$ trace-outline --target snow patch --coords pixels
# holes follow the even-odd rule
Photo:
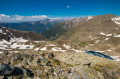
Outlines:
[[[112,36],[112,34],[106,34],[102,32],[100,33],[101,35]]]
[[[62,46],[66,48],[66,49],[70,49],[71,47],[65,44]]]
[[[74,49],[70,49],[76,52],[83,52],[85,51]]]
[[[115,17],[112,18],[110,19],[118,25],[120,25],[120,16]]]
[[[95,17],[91,16],[88,16],[88,20],[93,19]]]
[[[4,33],[3,32],[0,28],[0,33]]]
[[[10,53],[19,53],[19,51],[7,51]]]
[[[0,40],[0,45],[9,44],[10,44],[12,43],[5,40],[3,38],[1,42]]]
[[[50,50],[55,51],[67,52],[65,51],[67,50],[62,50],[62,48],[55,47]]]
[[[33,41],[36,43],[45,42],[43,41]]]
[[[116,61],[120,61],[120,56],[110,56]]]
[[[9,41],[12,42],[28,42],[28,40],[26,40],[21,37],[22,38],[13,38]]]
[[[45,47],[41,48],[40,50],[44,51],[48,49]]]
[[[21,45],[17,44],[18,43],[13,43],[13,44],[9,46],[13,49],[19,48],[17,49],[33,49],[34,45],[23,45],[25,44]]]
[[[56,46],[58,45],[50,44],[48,45],[45,46]]]
[[[114,28],[117,30],[119,30],[119,28]]]
[[[4,51],[0,51],[0,54],[4,53],[2,52]]]
[[[16,43],[14,43],[11,45],[9,46],[13,49],[17,49],[15,48],[19,47],[21,46]]]
[[[40,49],[38,48],[33,49],[36,51],[37,51]]]
[[[97,43],[101,40],[97,40],[96,43]]]
[[[103,35],[107,35],[105,33],[102,32],[99,34]]]
[[[120,37],[120,35],[116,35],[113,37]]]
[[[110,38],[105,38],[105,40],[108,40]]]
[[[23,49],[22,47],[24,47],[24,49],[32,49],[33,47],[32,45],[24,45],[23,43],[28,42],[28,40],[23,39],[22,37],[21,38],[11,38],[10,41],[6,41],[6,40],[2,39],[2,41],[0,41],[0,49],[2,49],[2,50],[11,50],[11,47],[12,49],[20,48],[21,49],[21,48]],[[27,46],[31,46],[27,48]],[[10,48],[10,49],[7,49],[7,48]],[[26,48],[25,47],[26,47]]]
[[[14,53],[18,53],[20,51],[13,51]]]
[[[106,36],[112,36],[112,34],[106,34]]]
[[[113,50],[108,49],[110,50],[105,50],[111,52]]]

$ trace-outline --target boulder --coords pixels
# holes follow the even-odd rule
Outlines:
[[[33,77],[34,76],[33,72],[29,70],[24,68],[23,71],[24,75],[27,76]]]
[[[52,59],[53,57],[54,59],[54,54],[52,53],[51,52],[48,56],[48,58]]]
[[[33,77],[35,75],[32,73],[33,72],[29,70],[24,68],[19,68],[6,64],[0,64],[0,79],[3,79],[1,77],[5,76],[3,77],[10,76],[16,76],[23,75]],[[5,77],[5,79],[6,79],[6,78]]]
[[[51,66],[51,63],[48,59],[44,58],[43,59],[39,59],[37,60],[37,64],[41,66]]]
[[[15,68],[16,67],[6,64],[0,64],[0,75],[12,75]]]

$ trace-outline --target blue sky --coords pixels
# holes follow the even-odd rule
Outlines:
[[[111,14],[120,15],[120,0],[0,0],[0,14],[11,15],[9,16],[13,15],[28,16],[41,15],[45,15],[49,17],[78,17],[83,16],[96,15]]]

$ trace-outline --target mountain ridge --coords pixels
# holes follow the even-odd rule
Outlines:
[[[51,28],[42,33],[42,35],[43,35],[47,38],[51,40],[54,40],[58,38],[64,34],[66,32],[73,26],[77,26],[77,25],[89,20],[95,17],[96,16],[90,16],[83,18],[79,18],[75,19],[62,22],[57,24]]]
[[[13,29],[24,31],[33,31],[39,33],[44,31],[50,28],[60,22],[62,21],[53,20],[49,19],[45,19],[47,20],[33,21],[24,22],[16,23],[0,23],[0,27],[7,27]]]

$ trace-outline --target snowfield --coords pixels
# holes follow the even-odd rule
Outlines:
[[[22,38],[11,38],[11,40],[9,42],[3,39],[4,40],[0,41],[0,49],[5,50],[7,50],[18,49],[16,48],[21,49],[33,49],[34,47],[34,45],[25,45],[25,42],[28,42],[28,40],[26,40],[21,37]]]

